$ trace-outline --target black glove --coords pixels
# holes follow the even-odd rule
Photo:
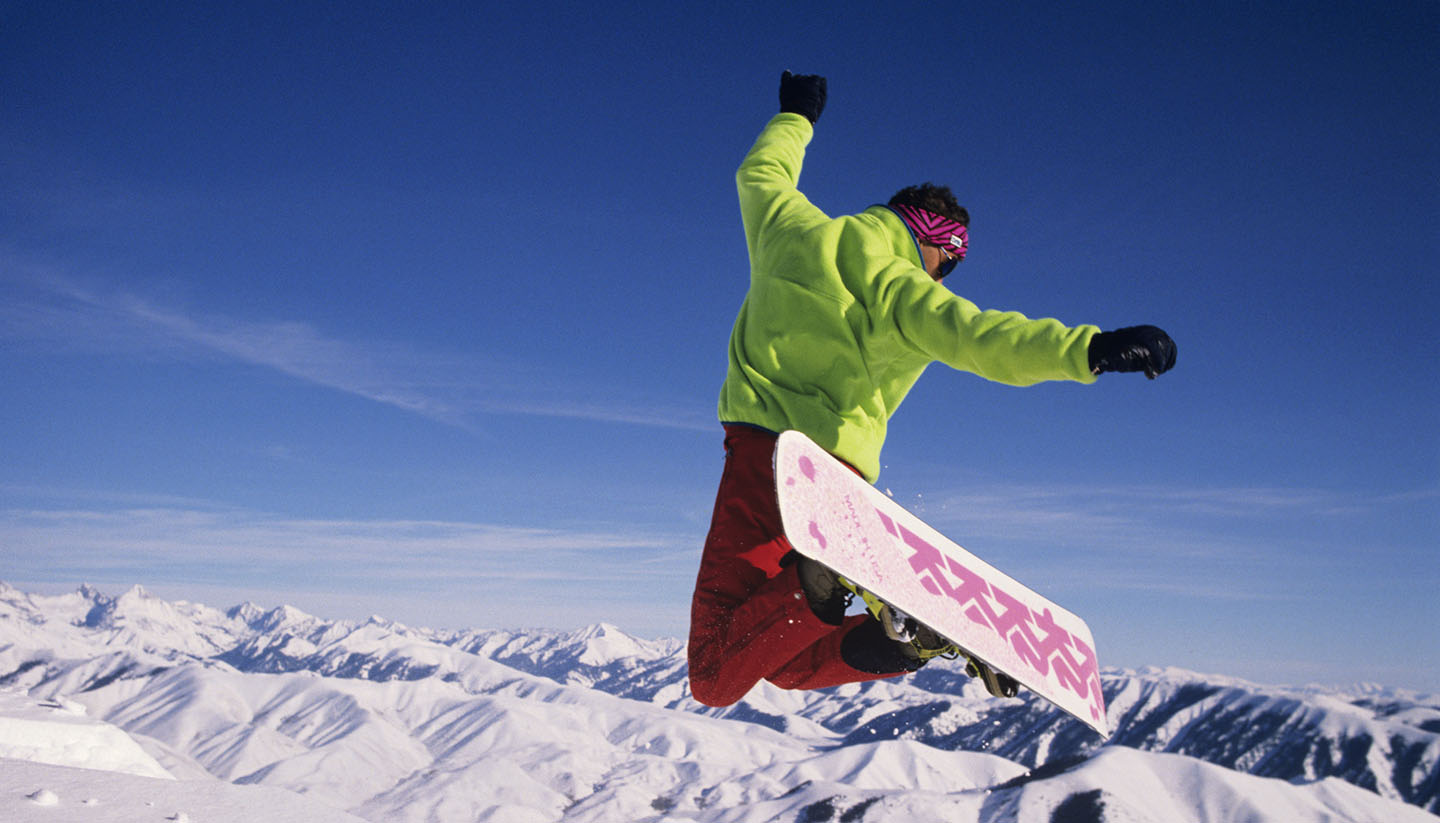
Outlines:
[[[1092,372],[1097,375],[1106,372],[1132,372],[1143,371],[1150,379],[1173,368],[1176,358],[1176,344],[1163,330],[1153,326],[1145,325],[1124,328],[1109,332],[1101,332],[1092,338],[1089,345],[1089,362]]]
[[[818,75],[795,75],[787,70],[782,74],[779,93],[781,113],[795,113],[803,115],[813,124],[817,121],[826,104],[826,78]]]

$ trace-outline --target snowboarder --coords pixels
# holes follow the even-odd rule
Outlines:
[[[1105,333],[1095,326],[1068,327],[1053,319],[1033,320],[1015,312],[983,311],[940,283],[968,253],[968,214],[947,187],[927,184],[902,189],[886,204],[832,220],[796,189],[805,150],[827,99],[826,78],[785,72],[780,83],[780,112],[768,122],[737,171],[737,188],[751,266],[750,287],[735,321],[718,411],[725,433],[726,459],[692,601],[689,660],[692,695],[705,705],[726,706],[739,700],[762,679],[786,689],[813,689],[913,672],[933,657],[958,651],[942,638],[923,629],[897,632],[897,622],[874,602],[870,614],[845,615],[854,589],[828,569],[793,552],[781,528],[771,459],[779,431],[798,429],[873,484],[888,420],[928,364],[935,361],[1006,384],[1024,386],[1047,380],[1093,381],[1103,372],[1143,372],[1152,378],[1174,366],[1176,345],[1161,329],[1144,325]],[[969,667],[994,694],[1013,694],[1013,688],[980,665]]]

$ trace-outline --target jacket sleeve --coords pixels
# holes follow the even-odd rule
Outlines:
[[[888,281],[886,300],[890,321],[908,344],[927,357],[993,381],[1023,387],[1048,380],[1070,380],[1089,384],[1096,380],[1088,365],[1089,340],[1101,329],[1092,325],[1069,327],[1054,319],[1031,319],[1017,312],[982,310],[919,272],[896,273]]]
[[[828,217],[810,203],[797,188],[806,148],[813,136],[813,125],[799,114],[781,113],[772,118],[760,134],[737,171],[736,178],[742,218],[751,259],[755,260],[761,236],[773,228],[803,228],[810,224],[826,221]]]

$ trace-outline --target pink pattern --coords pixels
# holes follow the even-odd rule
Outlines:
[[[920,242],[945,247],[959,260],[963,260],[968,252],[968,230],[966,226],[950,218],[922,209],[907,205],[895,205],[894,209],[902,218]]]
[[[1007,641],[1021,659],[1044,678],[1053,670],[1062,686],[1090,702],[1091,717],[1099,719],[1105,711],[1095,652],[1085,643],[1059,627],[1048,609],[1038,616],[1021,602],[900,524],[876,508],[888,532],[914,551],[908,561],[925,590],[934,596],[948,597],[964,608],[964,612],[971,621],[989,629]]]
[[[833,557],[837,568],[855,580],[871,582],[877,593],[891,592],[897,606],[917,615],[924,614],[955,631],[956,637],[994,665],[1105,735],[1107,723],[1096,654],[1083,621],[941,537],[926,538],[929,528],[835,461],[826,460],[818,446],[804,437],[787,433],[790,450],[782,471],[780,450],[776,454],[781,509],[804,518],[792,524],[796,548],[822,561]],[[925,603],[925,597],[949,601]]]

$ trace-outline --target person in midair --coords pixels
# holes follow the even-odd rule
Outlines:
[[[729,340],[729,363],[717,410],[725,432],[726,460],[693,594],[688,653],[692,696],[701,703],[721,707],[738,701],[762,679],[786,689],[813,689],[910,673],[934,657],[958,653],[949,641],[866,595],[870,614],[845,614],[856,587],[822,565],[795,553],[783,533],[775,490],[772,457],[779,431],[799,430],[873,484],[889,420],[927,365],[935,361],[1001,383],[1022,387],[1051,379],[1091,383],[1105,372],[1142,372],[1152,378],[1173,368],[1177,349],[1168,334],[1152,325],[1103,332],[1092,324],[1070,327],[1052,319],[1032,319],[1015,312],[982,310],[941,283],[967,255],[969,215],[947,187],[928,183],[901,189],[887,204],[831,219],[797,189],[804,153],[827,100],[826,78],[785,72],[780,78],[780,111],[763,129],[737,171],[738,196],[750,263],[750,283]],[[995,695],[1014,695],[1016,684],[975,659],[966,668]]]

